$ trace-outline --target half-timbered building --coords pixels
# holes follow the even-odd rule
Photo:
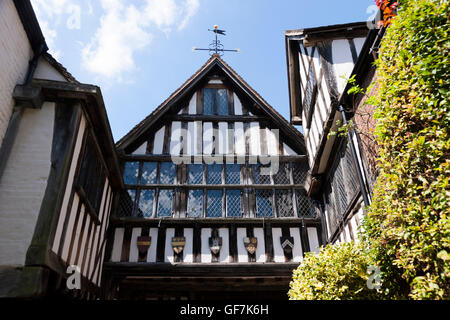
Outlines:
[[[369,30],[367,22],[345,24],[296,30],[287,30],[285,36],[291,119],[291,123],[302,125],[310,170],[307,175],[305,187],[308,195],[320,201],[324,209],[324,226],[327,242],[345,242],[358,239],[357,234],[364,215],[364,207],[370,205],[370,195],[376,175],[376,168],[374,152],[375,147],[373,142],[368,140],[374,125],[372,116],[373,108],[367,111],[367,118],[362,118],[354,113],[363,102],[362,94],[356,97],[347,93],[354,84],[366,89],[375,78],[374,55],[384,30]],[[365,123],[365,135],[349,129],[348,134],[336,134],[340,125],[349,123],[350,118],[353,122]],[[353,84],[346,82],[351,78],[356,79]]]
[[[101,92],[99,87],[80,83],[48,53],[48,49],[30,2],[6,0],[0,2],[0,65],[1,73],[0,109],[3,115],[8,114],[7,121],[2,123],[2,142],[0,152],[0,297],[20,297],[24,298],[66,295],[70,297],[92,298],[100,297],[100,291],[106,240],[105,236],[113,203],[123,185],[121,174]],[[72,274],[80,281],[74,280],[73,287],[67,286],[67,281]]]
[[[207,299],[240,298],[285,298],[292,272],[302,260],[305,252],[316,251],[323,242],[320,207],[306,195],[305,178],[309,168],[303,136],[295,127],[291,125],[215,53],[196,73],[145,119],[135,127],[116,144],[122,168],[125,187],[110,220],[110,231],[104,272],[110,294],[120,298],[186,298]]]

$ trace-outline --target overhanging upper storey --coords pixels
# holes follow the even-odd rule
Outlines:
[[[324,108],[323,117],[333,103],[336,103],[345,86],[346,79],[350,74],[369,30],[365,22],[353,23],[286,31],[285,33],[287,66],[289,89],[291,124],[302,124],[304,128],[310,128],[315,107]]]

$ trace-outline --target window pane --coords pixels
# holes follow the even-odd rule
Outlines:
[[[189,190],[188,196],[187,213],[186,212],[187,217],[202,217],[203,215],[203,190],[199,189],[201,190]]]
[[[257,217],[272,217],[273,215],[272,190],[256,190],[256,197],[257,213]]]
[[[291,190],[276,190],[276,203],[278,211],[278,216],[281,217],[294,217],[294,211],[292,198],[292,194]]]
[[[127,184],[138,184],[139,163],[140,162],[127,162],[125,163],[124,174],[124,183]]]
[[[222,217],[222,194],[223,194],[222,190],[208,190],[207,193],[207,201],[206,216],[209,217]]]
[[[217,89],[216,92],[216,96],[217,114],[220,115],[228,115],[228,96],[227,89]]]
[[[154,190],[141,190],[140,192],[139,207],[139,216],[143,217],[148,218],[152,217],[153,210],[154,196]]]
[[[213,164],[211,165],[207,165],[207,184],[222,184],[222,164]]]
[[[314,217],[315,215],[314,210],[311,199],[307,196],[305,191],[301,190],[296,190],[296,201],[299,217]],[[329,211],[334,211],[332,210],[331,210],[329,207]]]
[[[304,184],[307,175],[308,167],[308,163],[305,161],[301,161],[303,162],[296,162],[292,163],[293,166],[292,171],[293,169],[293,174],[294,184]]]
[[[157,172],[157,163],[153,162],[145,162],[143,163],[142,172],[141,183],[144,184],[156,184]]]
[[[188,182],[190,184],[203,184],[203,165],[201,164],[191,164],[189,165]]]
[[[214,113],[214,89],[210,88],[204,88],[203,91],[203,114],[206,115],[213,115]]]
[[[241,168],[240,164],[226,164],[226,168],[225,166],[226,172],[226,184],[240,184],[240,174]]]
[[[241,205],[241,190],[228,190],[227,189],[226,194],[227,218],[228,217],[240,217],[242,216]]]
[[[289,171],[290,173],[289,164],[287,163],[279,163],[279,167],[277,173],[273,175],[274,183],[275,184],[290,184],[290,176]]]
[[[175,170],[175,166],[173,163],[169,162],[163,162],[162,164],[161,162],[160,179],[160,184],[173,184],[174,182]]]
[[[158,217],[171,217],[172,215],[173,191],[170,189],[163,189],[159,191],[158,206],[157,212]]]
[[[271,183],[270,178],[270,174],[261,174],[261,169],[264,168],[268,168],[264,171],[269,172],[270,172],[270,164],[266,165],[257,164],[253,166],[254,176],[254,183],[257,184],[269,184]]]

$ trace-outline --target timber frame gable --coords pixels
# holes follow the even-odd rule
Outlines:
[[[270,105],[252,88],[218,55],[214,54],[206,63],[149,115],[142,121],[138,124],[116,143],[116,147],[120,153],[130,153],[145,141],[145,133],[155,129],[154,126],[162,120],[197,120],[206,121],[210,120],[219,121],[242,121],[246,122],[255,121],[261,121],[266,122],[272,126],[275,125],[280,129],[280,134],[288,144],[289,146],[293,147],[296,153],[304,155],[306,152],[303,135],[294,127]],[[181,110],[186,108],[192,95],[200,88],[204,87],[212,79],[218,79],[222,80],[224,85],[232,89],[242,101],[243,107],[243,115],[215,116],[188,115]],[[170,112],[172,116],[166,116]]]

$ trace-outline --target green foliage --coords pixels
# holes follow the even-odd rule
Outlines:
[[[375,133],[379,151],[379,173],[368,215],[364,220],[363,243],[370,243],[370,250],[360,245],[329,245],[316,255],[309,254],[295,272],[288,296],[292,299],[369,299],[373,298],[406,299],[450,299],[450,293],[450,199],[450,141],[449,137],[450,119],[449,93],[450,65],[449,57],[450,45],[448,32],[450,13],[448,0],[410,0],[401,2],[401,7],[386,32],[381,44],[380,57],[377,61],[378,95],[370,97],[369,104],[377,106],[374,116],[377,120]],[[371,264],[379,266],[381,270],[382,286],[379,291],[366,289],[364,270]],[[350,94],[365,94],[363,90],[355,85]],[[343,128],[339,131],[345,134],[347,129]]]
[[[401,2],[401,9],[389,28],[381,44],[380,57],[377,61],[378,82],[379,86],[375,115],[377,122],[375,133],[379,148],[380,173],[375,187],[373,200],[365,226],[366,236],[375,252],[376,264],[380,266],[384,276],[383,287],[385,296],[395,298],[430,299],[450,299],[449,265],[450,241],[449,203],[450,149],[449,129],[450,116],[448,79],[450,79],[449,64],[449,2],[442,0],[411,0]]]
[[[373,299],[379,296],[375,289],[368,289],[367,282],[369,275],[367,271],[373,260],[367,249],[361,242],[357,243],[350,242],[350,243],[339,244],[322,247],[319,254],[307,253],[302,263],[294,272],[288,295],[291,300],[338,300]]]

